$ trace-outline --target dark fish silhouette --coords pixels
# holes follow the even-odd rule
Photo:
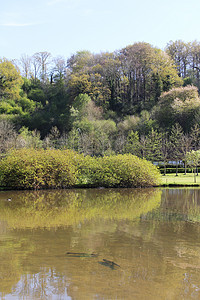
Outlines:
[[[92,253],[82,253],[78,252],[80,253],[72,252],[66,252],[66,255],[69,257],[98,257],[98,254]]]
[[[106,266],[114,270],[115,269],[117,268],[115,267],[120,267],[120,266],[112,261],[105,259],[102,260],[104,261],[98,262],[98,263],[104,266]]]

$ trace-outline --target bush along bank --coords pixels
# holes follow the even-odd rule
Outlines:
[[[156,186],[160,184],[160,174],[158,170],[154,165],[147,161],[130,154],[99,157],[84,156],[70,150],[44,150],[22,149],[20,150],[14,150],[0,160],[0,179],[1,187],[8,189],[33,189],[56,188],[85,187],[143,187]]]

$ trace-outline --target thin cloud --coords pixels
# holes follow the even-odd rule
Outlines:
[[[40,23],[21,23],[13,22],[9,22],[7,23],[0,23],[0,26],[9,27],[24,27],[37,25]]]
[[[61,3],[70,4],[70,5],[73,4],[77,4],[75,3],[79,2],[79,0],[49,0],[47,3],[47,5],[51,6],[54,5]]]
[[[29,17],[29,22],[27,19],[28,15],[26,13],[26,16],[23,14],[16,12],[2,12],[0,15],[1,23],[0,21],[0,26],[3,27],[24,27],[37,25],[40,24],[36,21],[31,22]],[[23,20],[24,20],[24,22],[20,21]]]
[[[48,1],[47,4],[49,5],[53,5],[64,2],[68,2],[68,0],[67,1],[65,0],[50,0],[52,1]]]

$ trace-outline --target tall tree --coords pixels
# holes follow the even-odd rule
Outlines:
[[[162,159],[162,137],[161,133],[160,133],[156,130],[152,129],[152,131],[147,135],[146,140],[146,153],[145,158],[150,161],[153,162],[160,162]]]
[[[179,124],[175,124],[172,128],[169,139],[170,147],[170,159],[176,162],[176,177],[178,174],[178,162],[183,159],[182,145],[183,137],[183,131],[180,125]]]
[[[64,79],[66,75],[66,62],[64,58],[60,56],[56,56],[58,57],[53,58],[52,63],[53,61],[53,65],[51,71],[51,84],[54,81],[59,81],[64,80]]]
[[[141,156],[141,152],[140,150],[141,148],[139,136],[138,132],[136,131],[131,130],[128,135],[127,138],[126,146],[125,147],[125,151],[126,153],[130,153],[132,154],[140,157]]]
[[[145,43],[136,43],[123,49],[119,52],[120,58],[122,62],[122,67],[123,73],[128,79],[128,83],[127,94],[126,96],[128,100],[127,105],[130,112],[133,106],[140,111],[143,109],[149,109],[157,102],[160,95],[162,91],[167,91],[171,88],[175,86],[179,86],[183,83],[178,76],[173,63],[169,56],[164,52],[158,49],[153,47],[149,44]]]
[[[42,52],[38,52],[33,55],[33,59],[36,67],[37,67],[37,71],[40,71],[40,78],[44,83],[47,79],[47,67],[50,63],[51,53],[50,53],[46,51]],[[36,72],[36,68],[35,69]]]
[[[163,132],[162,134],[162,138],[161,155],[161,161],[163,162],[164,168],[164,175],[166,175],[166,166],[169,160],[170,150],[169,136],[167,132]]]
[[[192,150],[196,150],[195,151],[200,149],[200,127],[198,123],[194,125],[191,129],[191,133],[190,133],[192,144]]]
[[[183,134],[181,138],[182,140],[181,147],[181,151],[183,155],[182,158],[183,162],[184,160],[185,170],[185,174],[186,176],[187,168],[187,153],[191,151],[192,149],[192,139],[190,135],[188,134]]]
[[[184,78],[188,76],[188,74],[187,72],[190,65],[190,43],[186,43],[181,40],[174,41],[176,42],[171,41],[167,44],[166,48],[166,52],[171,56],[175,63],[178,71],[178,74],[179,76]]]
[[[7,99],[16,100],[20,98],[20,88],[23,83],[23,81],[21,77],[19,69],[16,68],[12,63],[12,62],[6,59],[0,59],[0,101],[2,98]]]
[[[29,78],[31,78],[32,74],[32,58],[29,56],[25,54],[21,55],[21,56],[19,60],[19,63],[22,76],[28,79]]]

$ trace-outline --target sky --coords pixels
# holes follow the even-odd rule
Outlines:
[[[47,51],[51,53],[53,57],[62,56],[67,59],[73,54],[82,50],[88,50],[93,53],[110,52],[123,48],[136,42],[146,42],[151,44],[152,46],[164,49],[169,41],[181,40],[188,42],[196,40],[200,41],[200,0],[81,0],[0,0],[1,5],[0,14],[0,58],[5,57],[9,59],[19,59],[23,54],[32,55],[37,52]]]

